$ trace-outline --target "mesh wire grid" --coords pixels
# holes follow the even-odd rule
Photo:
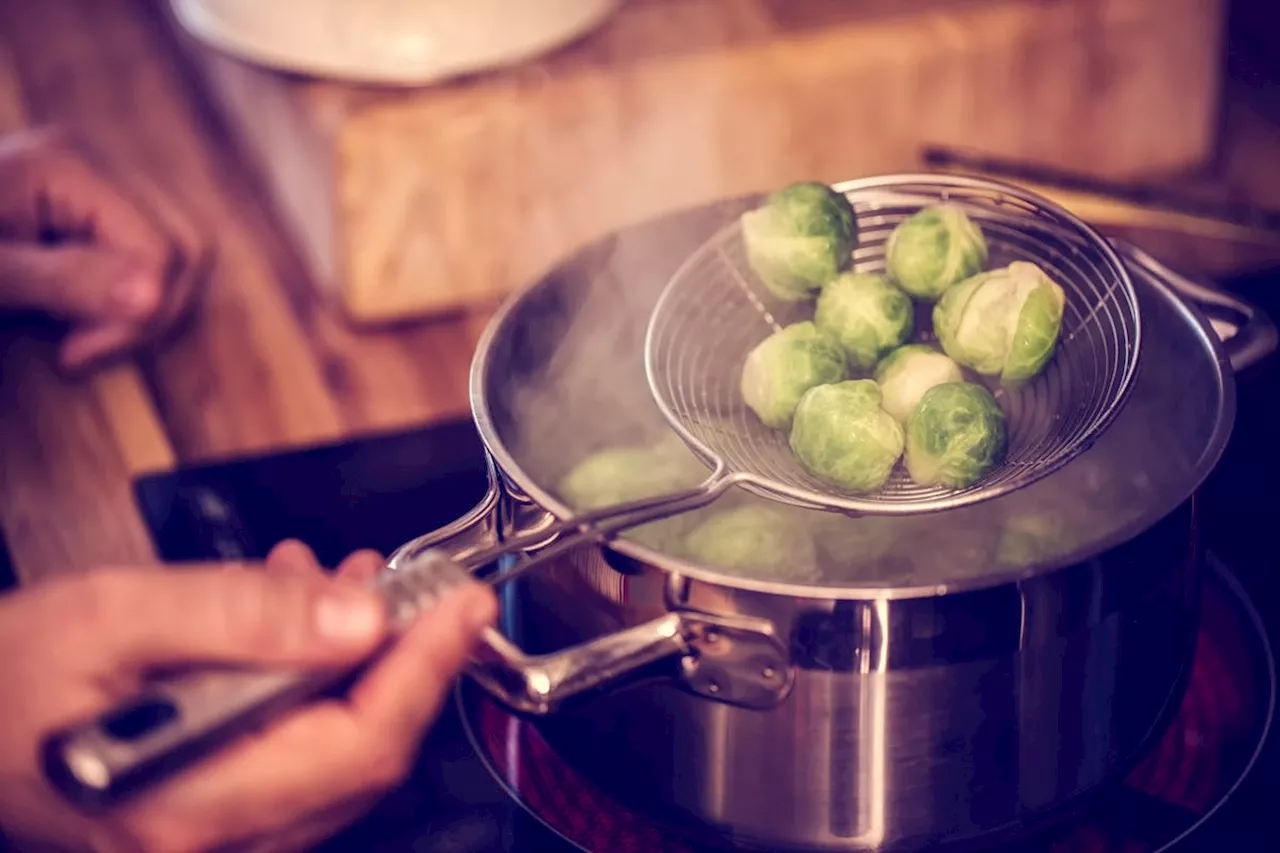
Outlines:
[[[765,427],[741,399],[739,384],[745,356],[766,336],[791,323],[813,318],[813,303],[784,303],[771,295],[748,265],[739,223],[724,227],[685,262],[665,288],[651,318],[644,351],[650,388],[665,417],[691,448],[726,477],[768,497],[800,505],[858,513],[905,514],[947,509],[1007,494],[1053,472],[1091,445],[1121,409],[1136,373],[1140,341],[1138,300],[1125,268],[1105,238],[1066,211],[1025,191],[982,179],[955,176],[909,175],[884,177],[835,185],[853,203],[859,231],[851,269],[860,272],[884,271],[887,238],[897,224],[926,205],[943,202],[959,205],[982,230],[989,246],[988,270],[1019,260],[1037,263],[1065,292],[1063,327],[1055,355],[1040,375],[1016,390],[1003,389],[997,380],[965,371],[967,378],[991,389],[1006,414],[1010,440],[1004,463],[979,482],[961,490],[916,485],[900,460],[887,484],[874,494],[842,493],[808,472],[791,452],[786,432]],[[916,340],[934,341],[931,325],[932,303],[915,302]]]

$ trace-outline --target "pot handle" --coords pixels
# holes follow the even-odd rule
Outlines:
[[[1112,244],[1125,259],[1171,287],[1183,298],[1195,304],[1206,317],[1221,340],[1234,372],[1241,372],[1259,363],[1274,353],[1280,341],[1276,326],[1268,314],[1258,307],[1230,293],[1205,282],[1174,271],[1141,249],[1126,241],[1113,239]]]
[[[708,614],[686,609],[672,609],[657,618],[552,653],[529,656],[495,628],[486,629],[465,673],[501,704],[518,713],[537,715],[551,714],[566,700],[592,690],[615,686],[647,666],[672,658],[680,658],[680,681],[683,687],[720,702],[751,708],[771,708],[788,696],[795,678],[786,646],[779,640],[771,621],[751,617]],[[402,563],[413,565],[438,553],[430,535],[402,547],[388,564],[393,571]],[[500,574],[492,582],[503,583]],[[680,583],[672,577],[673,588]]]

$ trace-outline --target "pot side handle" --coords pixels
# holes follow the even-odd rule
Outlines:
[[[786,650],[768,621],[751,617],[732,617],[686,611],[671,611],[652,620],[546,655],[528,656],[498,630],[488,630],[466,673],[496,700],[514,711],[541,716],[553,712],[566,700],[592,690],[617,688],[646,667],[667,659],[680,659],[676,683],[688,691],[721,703],[760,711],[776,706],[790,694],[796,674]]]
[[[1280,334],[1270,316],[1260,308],[1226,291],[1173,270],[1129,242],[1113,238],[1112,244],[1127,262],[1137,266],[1169,286],[1184,299],[1194,304],[1206,317],[1220,339],[1234,372],[1238,373],[1256,365],[1272,355],[1280,342]]]
[[[683,688],[723,703],[758,709],[773,707],[788,696],[795,678],[786,646],[779,640],[771,621],[751,617],[710,614],[684,609],[672,609],[657,618],[550,653],[529,656],[495,627],[485,630],[465,673],[498,702],[517,713],[542,716],[553,712],[566,700],[597,689],[617,689],[652,664],[679,659],[677,681]],[[402,547],[389,562],[390,569],[416,566],[424,560],[449,558],[439,550],[439,542],[431,534]],[[491,577],[492,583],[502,583],[501,574]]]

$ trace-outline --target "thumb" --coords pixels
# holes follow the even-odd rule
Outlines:
[[[387,633],[387,617],[383,601],[371,590],[322,575],[282,575],[233,568],[208,568],[159,572],[143,570],[102,571],[92,581],[93,612],[99,617],[91,631],[110,665],[141,669],[185,664],[212,663],[270,665],[318,665],[354,662],[371,652]]]
[[[163,295],[163,282],[124,251],[80,245],[44,246],[29,243],[0,244],[0,308],[39,310],[67,320],[104,320],[145,318],[157,310]]]

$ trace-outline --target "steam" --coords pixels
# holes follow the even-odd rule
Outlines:
[[[683,253],[693,250],[689,240],[644,232],[628,232],[589,249],[573,265],[552,274],[550,284],[564,298],[542,301],[519,316],[520,327],[514,333],[526,343],[519,349],[526,354],[543,355],[538,368],[511,383],[499,378],[497,392],[512,414],[513,434],[504,437],[521,463],[536,481],[552,487],[578,460],[607,447],[655,442],[670,431],[651,396],[644,372],[643,349],[648,320],[662,286]]]
[[[832,584],[940,583],[969,578],[991,569],[1008,543],[1005,538],[1011,524],[1035,531],[1050,530],[1064,554],[1085,547],[1141,519],[1165,514],[1188,494],[1204,464],[1202,459],[1220,404],[1215,362],[1192,328],[1150,284],[1139,283],[1144,325],[1144,349],[1135,390],[1125,410],[1092,449],[1047,479],[993,502],[927,516],[897,519],[852,519],[826,512],[782,508],[794,524],[824,543],[823,581]],[[488,387],[501,438],[523,471],[550,492],[573,465],[596,451],[623,445],[654,444],[672,432],[655,405],[644,374],[644,334],[656,300],[677,267],[708,237],[743,208],[723,206],[625,231],[585,250],[539,284],[508,320]],[[779,506],[762,498],[739,495],[734,499]],[[1062,554],[1029,557],[1034,562]]]

